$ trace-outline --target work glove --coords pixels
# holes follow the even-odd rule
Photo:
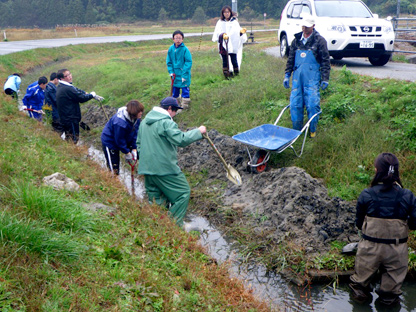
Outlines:
[[[242,34],[246,33],[246,28],[241,28],[240,31],[241,35]]]
[[[321,89],[324,90],[328,87],[329,83],[326,81],[322,81],[321,84]]]
[[[223,40],[228,40],[229,38],[229,36],[225,33],[223,33]]]
[[[104,98],[98,95],[96,95],[95,94],[94,99],[98,101],[103,101],[104,99]]]
[[[169,74],[171,78],[172,77],[175,75],[172,73]]]
[[[93,90],[92,92],[89,93],[95,98],[96,94]]]
[[[285,77],[283,81],[283,85],[286,89],[290,88],[290,82],[289,84],[290,74],[286,73],[288,74],[285,74]]]
[[[131,155],[132,153],[133,161],[135,161],[137,160],[137,150],[132,150]]]
[[[134,162],[132,153],[128,153],[127,155],[126,153],[125,159],[128,164],[133,165],[134,165]]]
[[[184,78],[182,78],[182,83],[186,81],[186,79]]]

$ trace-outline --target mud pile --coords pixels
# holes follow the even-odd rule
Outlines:
[[[208,134],[226,161],[232,165],[241,175],[243,182],[242,186],[237,186],[228,181],[225,170],[221,161],[209,144],[207,140],[201,140],[178,150],[180,167],[191,172],[205,172],[207,176],[203,187],[223,181],[228,183],[220,199],[223,205],[237,211],[245,216],[241,222],[245,222],[243,226],[251,228],[257,233],[276,243],[283,239],[289,239],[299,246],[304,246],[307,252],[311,253],[327,251],[330,247],[330,241],[337,240],[349,242],[358,240],[357,231],[354,226],[355,214],[355,203],[329,197],[325,186],[318,180],[313,178],[301,168],[295,167],[272,169],[259,174],[254,174],[247,171],[247,163],[249,159],[247,151],[248,146],[240,143],[227,136],[220,134],[213,129]],[[83,106],[83,121],[93,128],[102,128],[107,120],[103,108],[109,118],[116,112],[115,108],[105,106],[101,107],[99,103],[93,102]],[[257,150],[249,147],[252,154]],[[282,153],[292,153],[288,150]]]
[[[246,166],[249,159],[246,146],[226,136],[220,134],[213,129],[208,134],[223,156],[241,175],[243,182],[242,186],[237,186],[229,182],[221,198],[224,205],[241,210],[245,216],[252,216],[244,219],[249,223],[244,225],[252,228],[260,235],[265,236],[275,242],[279,242],[282,238],[289,239],[296,244],[304,247],[308,253],[328,251],[333,240],[346,241],[358,241],[357,231],[354,226],[355,214],[355,203],[329,197],[325,186],[319,181],[313,178],[301,168],[295,167],[272,169],[259,174],[248,173]],[[209,173],[205,182],[208,184],[216,180],[228,181],[226,177],[226,172],[219,158],[206,140],[201,140],[185,148],[179,149],[179,163],[180,167],[193,172],[204,171]]]

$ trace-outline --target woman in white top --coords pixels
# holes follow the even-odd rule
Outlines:
[[[246,28],[240,28],[238,20],[230,6],[224,6],[221,11],[221,19],[217,22],[212,39],[213,42],[218,42],[219,52],[223,61],[223,72],[226,79],[239,74],[239,69],[241,66],[243,43],[247,41]],[[232,68],[228,65],[232,63]]]

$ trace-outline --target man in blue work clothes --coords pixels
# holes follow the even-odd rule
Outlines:
[[[41,122],[43,113],[42,109],[44,102],[45,95],[44,91],[49,80],[43,76],[38,79],[38,82],[34,82],[28,86],[26,93],[22,101],[26,107],[28,111],[30,117],[35,119]]]
[[[301,130],[303,126],[303,117],[304,105],[306,107],[308,119],[320,111],[320,86],[324,91],[328,86],[330,71],[330,59],[326,41],[314,28],[315,22],[311,15],[304,15],[301,21],[302,28],[302,32],[295,34],[295,38],[292,42],[287,62],[283,84],[285,88],[290,88],[289,80],[293,71],[292,86],[292,90],[290,98],[290,109],[293,128],[297,130]],[[312,120],[310,127],[310,136],[315,138],[318,121],[318,116]]]

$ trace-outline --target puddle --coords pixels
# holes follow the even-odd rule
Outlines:
[[[130,195],[132,195],[132,190],[131,167],[124,166],[122,157],[120,160],[120,167],[118,179],[125,185]],[[98,163],[104,168],[107,168],[104,154],[102,150],[97,150],[94,146],[90,146],[88,150],[89,156]],[[144,183],[140,177],[136,173],[134,176],[134,191],[136,199],[143,199],[145,191]]]
[[[296,311],[301,312],[311,311],[362,312],[390,311],[405,312],[416,311],[416,284],[405,282],[402,288],[403,293],[401,306],[396,309],[377,309],[374,301],[378,296],[373,292],[373,302],[364,306],[351,301],[347,284],[338,285],[334,291],[332,284],[318,284],[305,287],[299,287],[288,281],[278,274],[270,274],[263,266],[256,264],[248,264],[240,255],[236,244],[229,240],[206,219],[200,216],[188,213],[185,219],[187,231],[197,230],[201,233],[200,242],[207,250],[210,256],[214,258],[220,263],[227,261],[230,265],[231,276],[237,277],[242,280],[245,284],[257,297],[286,312]],[[123,165],[120,169],[119,178],[125,185],[131,195],[131,170]],[[103,152],[91,146],[88,154],[104,168],[106,168],[105,158]],[[143,180],[135,175],[134,185],[135,189],[135,196],[139,199],[143,199],[145,190]]]

